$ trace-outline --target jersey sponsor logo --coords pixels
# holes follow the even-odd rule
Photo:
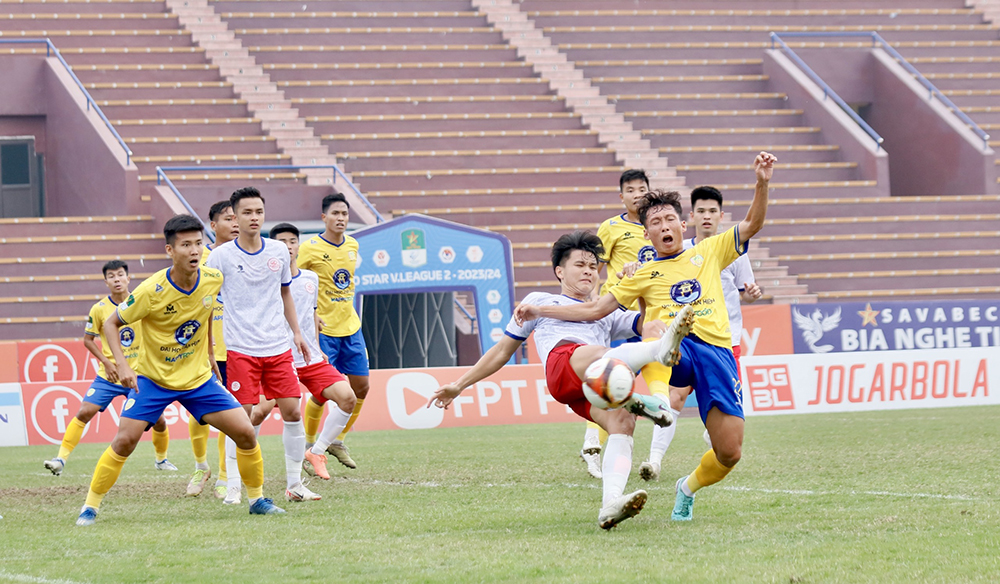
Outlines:
[[[681,304],[689,304],[695,302],[701,297],[702,289],[700,283],[695,279],[691,279],[675,283],[671,286],[670,293],[671,299],[675,302]]]
[[[278,272],[281,267],[280,261],[276,258],[270,258],[267,263],[267,268],[273,272]]]
[[[120,342],[121,345],[126,348],[131,347],[135,340],[135,334],[134,330],[130,327],[124,327],[119,330]]]
[[[244,273],[244,269],[242,264],[238,264],[237,267],[238,274],[239,273]]]
[[[697,267],[698,267],[702,266],[704,262],[704,258],[702,255],[698,254],[691,258],[690,263]]]
[[[173,304],[167,304],[165,308],[164,313],[165,315],[176,314],[176,310]]]
[[[348,270],[341,268],[335,272],[332,278],[334,285],[340,290],[344,290],[350,287],[351,283],[351,277]]]
[[[178,327],[175,332],[175,340],[182,345],[186,345],[194,336],[201,326],[200,322],[196,320],[189,320]]]
[[[202,300],[203,306],[207,309],[212,307],[212,304],[213,300],[211,296],[205,296]]]
[[[162,292],[164,288],[159,284],[157,283],[155,286],[155,292],[157,293]]]
[[[130,295],[126,301],[126,306],[130,306],[134,304],[135,300],[134,297],[135,296],[130,294]]]
[[[652,245],[647,245],[642,247],[639,251],[637,255],[637,260],[641,263],[645,263],[652,260],[656,258],[656,252]]]

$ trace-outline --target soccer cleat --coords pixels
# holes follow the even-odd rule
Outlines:
[[[321,500],[321,495],[313,492],[306,487],[301,482],[300,484],[287,489],[285,495],[287,500],[291,502],[297,502]]]
[[[57,457],[50,460],[44,461],[44,466],[47,470],[51,471],[54,476],[59,476],[64,468],[65,464],[65,460],[61,458]]]
[[[691,521],[693,516],[693,509],[694,495],[690,496],[686,495],[681,488],[682,482],[688,478],[686,476],[678,479],[675,487],[676,491],[675,505],[671,515],[672,521]]]
[[[162,461],[156,461],[154,465],[156,470],[173,471],[178,471],[179,469],[167,459],[163,459]]]
[[[81,512],[76,521],[76,526],[89,526],[95,523],[98,511],[94,507],[84,506],[81,511]]]
[[[222,500],[226,498],[227,494],[227,487],[225,484],[217,485],[213,489],[214,494],[216,498]]]
[[[241,502],[241,486],[232,486],[227,489],[226,496],[223,501],[223,504],[230,505],[239,505]]]
[[[581,459],[585,462],[587,468],[587,472],[593,477],[597,479],[601,479],[603,475],[602,474],[600,454],[600,448],[597,448],[595,453],[593,449],[585,449],[581,450],[580,455]]]
[[[305,459],[303,463],[303,469],[312,476],[316,476],[324,480],[330,480],[330,476],[326,466],[327,460],[326,455],[318,455],[307,450],[305,454]]]
[[[662,427],[667,427],[674,423],[676,413],[670,408],[668,403],[660,395],[646,395],[635,393],[624,405],[632,414],[650,419],[656,425]]]
[[[352,459],[348,450],[345,444],[341,442],[342,443],[332,443],[327,448],[327,453],[335,457],[340,463],[349,468],[354,469],[358,468],[356,462]]]
[[[199,496],[202,492],[206,483],[209,479],[211,475],[211,470],[196,469],[191,478],[187,486],[186,492],[186,496],[192,497]]]
[[[647,461],[641,464],[639,470],[640,479],[641,478],[646,481],[654,481],[659,479],[661,469],[660,464]]]
[[[281,514],[285,513],[285,510],[273,504],[273,500],[269,498],[259,498],[250,505],[249,514],[254,515]]]
[[[680,349],[681,342],[690,332],[695,319],[693,308],[689,305],[684,305],[680,311],[679,311],[662,337],[666,340],[661,342],[661,352],[658,356],[658,361],[667,366],[671,367],[677,364],[681,358]]]
[[[621,522],[638,514],[645,504],[647,497],[647,492],[641,489],[630,494],[620,496],[607,506],[601,509],[599,516],[599,526],[603,529],[608,530]]]

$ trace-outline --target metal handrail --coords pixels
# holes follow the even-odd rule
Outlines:
[[[770,32],[772,50],[777,42],[780,46],[804,73],[824,91],[824,99],[829,97],[863,129],[871,137],[875,140],[878,149],[880,149],[884,139],[866,122],[816,73],[787,45],[777,33]]]
[[[209,226],[193,209],[173,183],[159,167],[157,167],[157,185],[161,184],[161,179],[171,190],[179,200],[190,215],[196,217],[203,226],[204,232],[213,244],[216,240],[215,235]]]
[[[70,66],[49,38],[43,39],[0,39],[0,44],[45,44],[47,47],[47,57],[55,56],[65,68],[85,97],[88,111],[92,107],[111,132],[126,153],[126,166],[130,165],[132,152],[93,98],[75,74]]]
[[[988,150],[990,135],[985,131],[925,77],[876,31],[846,31],[842,32],[787,32],[779,34],[774,32],[770,33],[772,41],[772,49],[776,38],[790,54],[791,50],[781,39],[781,35],[787,38],[798,37],[851,37],[870,38],[874,47],[880,47],[898,62],[909,73],[914,76],[928,92],[928,101],[936,97],[955,115],[983,140],[983,150]]]

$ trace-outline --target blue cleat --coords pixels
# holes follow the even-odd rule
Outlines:
[[[693,516],[693,509],[694,496],[689,496],[684,493],[681,487],[682,482],[688,478],[686,476],[679,479],[676,484],[676,492],[675,505],[671,517],[672,521],[691,521]]]
[[[285,510],[273,504],[273,500],[269,498],[259,498],[250,505],[249,514],[254,515],[280,514],[285,513]]]
[[[97,509],[92,507],[84,506],[76,522],[76,526],[89,526],[95,523],[97,515]]]

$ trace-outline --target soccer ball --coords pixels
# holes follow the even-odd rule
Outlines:
[[[586,368],[583,388],[584,394],[590,402],[598,408],[606,410],[620,407],[632,396],[635,376],[630,367],[623,361],[613,358],[603,358],[594,362]]]

